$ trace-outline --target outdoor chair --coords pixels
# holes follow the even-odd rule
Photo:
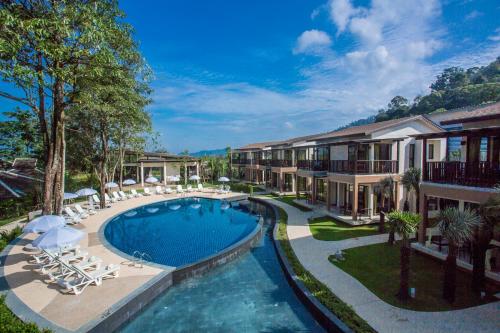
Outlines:
[[[102,284],[103,279],[107,278],[111,278],[118,277],[119,275],[120,266],[112,264],[107,266],[93,271],[86,271],[74,265],[71,267],[75,270],[76,276],[73,280],[68,281],[64,279],[60,279],[57,281],[59,285],[67,291],[73,293],[77,295],[81,294],[85,289],[87,287],[92,284],[99,286]]]
[[[120,191],[118,192],[119,196],[123,199],[121,200],[126,200],[132,197],[130,196],[128,196],[128,195],[123,192],[125,191]]]
[[[150,196],[152,194],[147,186],[146,188],[145,186],[144,191],[144,195],[146,196]]]
[[[96,211],[94,209],[90,208],[89,208],[85,210],[78,204],[74,204],[76,205],[74,206],[77,212],[82,216],[83,214],[92,215],[96,214]]]
[[[139,197],[143,196],[142,194],[137,192],[135,189],[131,189],[131,195],[133,195],[135,197]]]
[[[81,217],[72,211],[70,207],[65,207],[64,210],[66,214],[66,216],[64,216],[66,220],[66,223],[73,224],[77,224],[81,222]]]
[[[117,201],[120,201],[125,200],[115,191],[112,192],[113,199]]]

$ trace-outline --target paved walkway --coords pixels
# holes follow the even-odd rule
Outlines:
[[[307,218],[314,214],[313,212],[303,212],[292,206],[267,197],[261,199],[269,200],[286,211],[288,215],[288,221],[287,234],[294,252],[304,267],[319,280],[326,285],[340,298],[348,304],[378,332],[500,332],[500,302],[491,303],[476,307],[461,310],[438,312],[419,312],[398,308],[384,302],[355,279],[328,261],[328,256],[339,250],[379,243],[387,241],[387,235],[376,235],[337,241],[321,241],[314,238],[310,231]],[[440,283],[440,281],[429,281],[429,283]]]

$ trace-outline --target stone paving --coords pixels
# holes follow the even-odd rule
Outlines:
[[[120,277],[113,279],[105,280],[100,287],[90,286],[79,296],[63,293],[57,284],[47,282],[47,277],[38,272],[35,265],[27,261],[33,252],[26,251],[23,247],[37,236],[33,234],[24,235],[13,247],[0,265],[3,269],[3,273],[8,285],[8,289],[1,291],[12,293],[29,309],[13,311],[20,317],[29,321],[34,321],[42,327],[44,323],[54,324],[62,330],[76,331],[89,322],[106,316],[110,308],[156,276],[161,273],[173,271],[176,267],[165,267],[161,268],[147,265],[140,267],[132,265],[128,259],[120,256],[103,245],[98,234],[100,227],[110,218],[125,210],[159,201],[179,198],[174,194],[168,195],[154,195],[140,197],[114,203],[111,208],[100,210],[95,214],[84,220],[74,227],[85,231],[86,235],[80,243],[81,248],[102,259],[104,264],[120,264]],[[210,192],[196,192],[185,196],[209,197],[232,199],[246,197],[240,193],[234,193],[221,195]]]
[[[462,310],[435,312],[419,312],[398,308],[384,302],[354,278],[329,262],[328,257],[339,250],[380,243],[387,240],[387,234],[362,237],[338,241],[324,241],[316,240],[311,234],[307,220],[315,212],[303,212],[292,206],[267,197],[260,197],[284,209],[288,215],[287,234],[294,252],[304,267],[329,288],[340,298],[348,304],[378,332],[500,332],[500,301]],[[430,284],[437,281],[429,281]]]

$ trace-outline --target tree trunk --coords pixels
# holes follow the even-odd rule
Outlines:
[[[392,227],[389,233],[388,240],[388,244],[390,245],[394,245],[395,238],[395,234],[393,229],[392,231]]]
[[[457,249],[456,245],[449,241],[449,250],[448,255],[445,262],[444,270],[443,293],[443,298],[452,304],[455,300],[456,280],[456,261]]]
[[[420,191],[418,187],[415,189],[416,193],[416,213],[419,213],[420,209],[419,205],[420,199]]]
[[[480,292],[484,290],[485,286],[485,266],[486,252],[493,235],[490,229],[480,226],[475,228],[473,237],[472,242],[472,256],[473,266],[471,286],[472,290],[476,292]]]
[[[407,301],[409,298],[409,284],[410,262],[410,256],[411,252],[408,240],[403,240],[400,249],[400,286],[398,294],[398,298],[402,301]]]
[[[101,124],[101,136],[102,154],[100,164],[100,194],[101,198],[100,203],[100,208],[103,209],[106,207],[105,196],[105,189],[107,170],[108,148],[108,140],[107,135],[103,129],[105,125]]]
[[[385,214],[382,209],[380,212],[379,228],[378,229],[379,233],[384,233],[385,231]]]

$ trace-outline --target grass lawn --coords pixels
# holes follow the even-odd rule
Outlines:
[[[288,195],[280,196],[272,194],[268,194],[270,195],[266,195],[266,196],[285,203],[294,207],[302,211],[311,211],[312,209],[296,204],[293,200],[297,199],[295,195]]]
[[[315,239],[327,241],[337,241],[351,238],[367,236],[378,234],[378,224],[358,226],[352,226],[337,220],[329,216],[324,216],[309,221],[309,226],[312,234]]]
[[[400,302],[395,295],[399,290],[400,258],[398,245],[391,246],[386,243],[372,245],[345,250],[345,260],[341,262],[334,261],[332,256],[328,259],[334,264],[358,280],[381,299],[390,304],[399,307],[419,311],[444,311],[465,308],[486,303],[473,294],[470,289],[470,275],[457,270],[457,286],[455,303],[451,305],[442,298],[443,265],[439,262],[425,256],[416,254],[412,251],[411,260],[410,287],[416,288],[416,298],[404,303]]]

